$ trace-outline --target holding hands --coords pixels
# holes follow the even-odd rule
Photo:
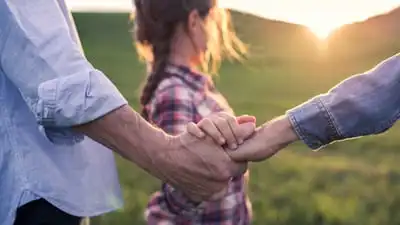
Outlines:
[[[197,124],[192,123],[188,124],[187,131],[198,138],[203,138],[207,136],[211,137],[215,143],[224,147],[231,159],[237,162],[246,162],[250,161],[257,162],[265,160],[272,156],[292,142],[298,139],[288,118],[284,116],[277,118],[266,123],[261,126],[256,128],[256,118],[253,116],[244,115],[236,117],[226,113],[216,113],[202,120]]]
[[[256,121],[255,117],[247,115],[236,117],[220,112],[203,119],[198,124],[190,123],[186,126],[188,131],[176,137],[178,142],[172,141],[176,144],[171,148],[180,151],[171,151],[169,156],[164,155],[162,161],[167,161],[174,169],[173,177],[168,178],[169,183],[183,191],[187,196],[196,201],[211,200],[219,199],[225,195],[227,185],[231,178],[245,173],[247,169],[247,162],[260,162],[272,156],[292,142],[298,139],[292,128],[290,121],[285,117],[278,118],[262,125],[256,129]],[[187,176],[187,174],[192,174],[196,176]],[[181,152],[179,149],[185,149]],[[179,166],[179,170],[175,169]]]
[[[207,136],[211,137],[215,142],[215,143],[225,147],[231,150],[237,149],[239,145],[243,144],[243,142],[253,134],[256,128],[255,121],[256,123],[256,118],[252,116],[245,115],[237,117],[237,118],[229,114],[224,112],[212,114],[212,115],[201,120],[198,124],[190,123],[188,124],[187,131],[198,138],[204,138]]]

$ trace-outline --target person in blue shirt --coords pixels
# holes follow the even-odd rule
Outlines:
[[[400,53],[399,53],[384,60],[369,71],[355,75],[343,81],[334,87],[328,92],[315,97],[302,104],[289,110],[286,114],[266,123],[259,128],[251,141],[247,141],[235,151],[228,153],[234,160],[241,161],[262,161],[272,156],[288,145],[299,140],[303,141],[310,149],[319,149],[336,141],[347,140],[347,139],[382,133],[391,128],[400,117]]]
[[[195,201],[207,200],[218,196],[225,191],[231,178],[244,172],[245,165],[232,161],[225,151],[210,138],[200,140],[187,132],[177,136],[170,136],[146,122],[132,109],[110,80],[100,71],[95,69],[84,57],[72,18],[63,0],[1,0],[0,5],[0,178],[0,225],[44,225],[70,225],[79,224],[81,218],[99,215],[120,208],[122,201],[112,150],[134,163],[155,177],[174,186]]]

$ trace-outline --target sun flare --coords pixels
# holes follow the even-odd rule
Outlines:
[[[331,27],[322,25],[320,26],[313,26],[309,25],[308,27],[310,31],[316,35],[318,39],[324,40],[328,38],[331,33],[337,28],[335,27]]]
[[[340,21],[340,19],[334,20],[333,19],[329,20],[313,20],[309,19],[308,21],[303,24],[308,27],[308,28],[318,39],[322,40],[326,40],[333,32],[334,31],[344,25],[344,22]]]

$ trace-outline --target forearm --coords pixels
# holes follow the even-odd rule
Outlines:
[[[261,126],[259,131],[262,135],[269,148],[274,151],[277,151],[285,147],[294,142],[299,140],[299,138],[295,131],[294,127],[287,116],[280,116],[268,122]]]
[[[117,153],[140,167],[154,176],[164,181],[166,179],[157,164],[157,155],[159,155],[160,151],[166,151],[170,145],[171,136],[169,136],[161,130],[152,126],[148,123],[136,112],[129,105],[125,105],[92,122],[90,122],[73,128],[78,132],[81,132],[96,141],[111,149]]]
[[[381,63],[371,70],[361,74],[353,76],[342,82],[325,94],[316,97],[288,111],[288,116],[298,136],[304,142],[311,148],[316,149],[322,147],[335,141],[356,137],[381,133],[392,127],[399,117],[400,113],[400,55],[399,54],[385,60]]]

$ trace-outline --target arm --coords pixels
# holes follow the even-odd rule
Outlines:
[[[338,140],[381,133],[392,127],[400,115],[400,53],[385,60],[371,70],[359,75],[353,76],[342,82],[332,89],[326,94],[318,96],[299,106],[293,109],[288,111],[288,117],[299,138],[307,144],[310,148],[317,149]]]
[[[223,190],[231,175],[238,171],[238,166],[230,160],[227,155],[210,141],[199,141],[188,134],[184,134],[174,137],[167,135],[162,131],[153,127],[142,119],[135,111],[131,109],[113,84],[99,71],[93,68],[80,51],[79,44],[72,37],[57,1],[49,0],[32,1],[28,0],[6,0],[0,2],[0,69],[13,83],[18,89],[32,112],[36,116],[39,123],[52,132],[69,133],[69,138],[75,140],[78,133],[81,138],[86,135],[106,146],[138,165],[152,175],[162,180],[173,184],[190,195],[200,199],[208,199],[214,193]],[[195,149],[207,149],[200,152]],[[160,148],[165,150],[160,154]]]
[[[336,141],[362,136],[382,133],[391,127],[398,119],[400,115],[400,53],[385,60],[371,70],[364,73],[350,77],[342,82],[325,94],[315,97],[307,102],[288,111],[287,114],[267,123],[260,127],[255,136],[236,151],[229,153],[234,160],[241,161],[245,160],[256,161],[261,161],[271,156],[289,144],[300,139],[312,149],[317,149]]]
[[[62,139],[82,140],[84,134],[110,148],[138,165],[155,176],[163,180],[167,179],[154,164],[155,157],[151,158],[157,149],[164,148],[169,149],[170,136],[151,126],[127,105],[126,101],[106,76],[96,69],[86,60],[81,51],[77,38],[73,38],[70,30],[57,1],[49,0],[32,1],[28,0],[7,0],[0,2],[0,68],[19,90],[30,109],[36,115],[38,122],[44,126],[50,138],[52,133],[69,134]]]

